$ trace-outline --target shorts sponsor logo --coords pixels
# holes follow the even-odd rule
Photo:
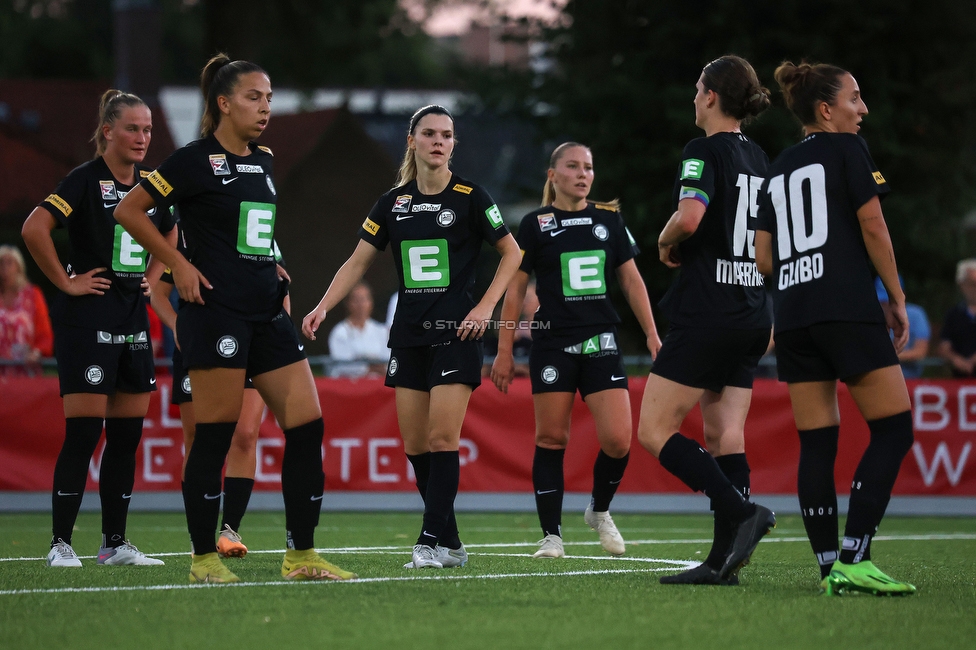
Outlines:
[[[881,171],[874,171],[873,174],[873,178],[877,185],[885,184],[886,180],[880,172]]]
[[[238,348],[238,342],[233,336],[225,335],[219,339],[216,345],[217,352],[224,358],[230,358],[237,354]]]
[[[493,228],[500,228],[504,223],[500,212],[497,205],[491,205],[485,212],[486,216]]]
[[[104,378],[104,371],[99,365],[93,365],[86,368],[85,375],[86,381],[93,386],[100,384]]]
[[[704,166],[704,162],[699,159],[685,159],[682,163],[680,180],[689,179],[701,179]]]
[[[564,219],[560,221],[560,225],[563,227],[583,225],[592,225],[592,218],[585,217],[583,218],[576,218]]]
[[[158,171],[154,171],[145,179],[164,197],[171,193],[173,189],[171,185],[160,175]]]
[[[395,375],[398,369],[398,361],[396,357],[392,357],[389,363],[388,374],[391,376]]]
[[[548,365],[542,369],[541,374],[541,378],[544,383],[550,385],[554,383],[558,378],[558,370],[554,366]]]
[[[186,394],[192,394],[192,389],[190,380],[190,376],[185,376],[182,381],[181,384],[182,391]]]
[[[438,214],[436,220],[438,225],[442,227],[449,227],[455,222],[456,218],[454,211],[450,210],[444,210]]]
[[[412,195],[401,195],[396,198],[392,210],[395,213],[405,213],[409,212]]]
[[[72,210],[71,206],[57,194],[51,194],[44,200],[52,205],[57,209],[66,217],[67,217],[71,214]]]
[[[455,184],[452,189],[455,191],[465,194],[470,194],[473,189],[472,187],[460,184]]]
[[[609,236],[609,230],[603,224],[598,224],[593,227],[592,232],[595,238],[601,241],[606,241]]]
[[[412,212],[435,212],[441,210],[441,204],[439,203],[436,204],[432,203],[422,203],[413,205]]]
[[[269,173],[266,176],[266,181],[267,185],[273,196],[276,196],[276,190],[271,177]]]
[[[236,164],[236,171],[240,173],[253,173],[260,174],[264,173],[263,167],[259,165],[241,164]]]
[[[97,342],[101,344],[111,344],[113,338],[111,333],[104,331],[97,331]]]
[[[221,176],[227,176],[231,174],[231,171],[225,154],[210,154],[209,159],[214,175]]]
[[[375,237],[378,233],[379,225],[367,217],[363,224],[362,228]]]
[[[114,181],[110,180],[108,181],[99,181],[99,184],[102,201],[111,201],[116,200],[119,198]]]
[[[537,217],[541,232],[547,232],[556,229],[557,225],[555,217],[553,213],[547,213]]]

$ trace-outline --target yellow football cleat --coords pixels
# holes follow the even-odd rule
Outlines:
[[[189,576],[190,582],[197,583],[229,583],[238,582],[241,580],[236,575],[224,566],[219,557],[217,552],[192,556],[191,570]]]
[[[286,550],[281,571],[283,578],[291,580],[348,580],[358,578],[356,574],[342,569],[324,560],[313,549],[301,550]]]

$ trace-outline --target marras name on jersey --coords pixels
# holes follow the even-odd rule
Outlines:
[[[762,275],[758,271],[755,262],[736,262],[725,260],[716,260],[716,283],[745,286],[750,287],[758,287],[763,286],[764,282]]]

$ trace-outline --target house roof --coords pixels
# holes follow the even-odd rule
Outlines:
[[[46,195],[52,191],[72,167],[66,163],[53,159],[30,145],[10,136],[5,129],[0,126],[0,173],[3,179],[3,190],[0,194],[0,214],[22,214],[24,218]]]

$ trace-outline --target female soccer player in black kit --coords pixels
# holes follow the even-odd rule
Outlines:
[[[483,347],[480,339],[495,306],[519,265],[519,249],[487,191],[453,173],[448,166],[455,144],[455,127],[452,115],[443,107],[433,105],[420,108],[409,121],[406,152],[395,187],[377,201],[359,232],[361,240],[348,260],[341,266],[319,304],[304,318],[302,330],[311,340],[329,310],[334,308],[360,279],[380,251],[390,244],[400,282],[399,299],[389,341],[392,352],[385,384],[394,388],[398,420],[406,454],[414,468],[419,491],[425,502],[423,525],[407,568],[439,568],[463,566],[468,556],[459,538],[453,507],[459,483],[459,447],[460,431],[470,394],[481,382]],[[483,240],[493,245],[502,257],[492,282],[477,304],[471,294],[477,257]]]
[[[239,579],[221,563],[214,540],[220,504],[221,472],[241,412],[245,380],[249,376],[283,428],[286,442],[282,468],[282,489],[285,505],[287,548],[280,573],[288,580],[348,579],[356,576],[323,560],[313,549],[324,485],[321,452],[323,421],[313,378],[293,325],[282,307],[288,283],[279,281],[273,247],[276,193],[271,151],[252,142],[268,125],[272,92],[268,75],[257,65],[220,54],[211,59],[202,71],[201,86],[205,100],[201,138],[178,150],[127,196],[116,210],[116,218],[148,249],[171,269],[177,290],[185,303],[178,312],[177,333],[192,385],[197,422],[195,440],[187,458],[183,488],[188,527],[193,548],[190,580],[196,582],[233,582]],[[146,211],[174,205],[178,207],[187,253],[186,257],[149,227]]]
[[[523,253],[521,265],[506,294],[502,312],[502,323],[517,322],[531,272],[535,271],[540,305],[534,319],[546,327],[534,330],[529,363],[536,423],[536,446],[533,464],[533,488],[544,537],[534,557],[562,557],[561,518],[564,487],[563,456],[570,437],[571,412],[577,389],[594,416],[600,448],[593,470],[594,481],[591,501],[584,514],[584,522],[598,532],[603,549],[616,556],[625,553],[625,543],[607,510],[628,464],[632,426],[627,378],[618,347],[616,327],[620,320],[610,300],[608,285],[615,274],[644,332],[648,351],[655,357],[661,346],[644,283],[633,260],[637,248],[615,204],[586,202],[595,175],[590,148],[570,141],[556,148],[551,157],[541,208],[523,217],[516,239]],[[491,379],[505,393],[514,376],[513,344],[515,329],[501,327]]]
[[[787,382],[801,445],[797,489],[803,520],[821,571],[822,586],[829,595],[851,590],[879,594],[911,594],[914,586],[889,578],[871,563],[871,541],[881,522],[903,459],[914,443],[909,394],[896,355],[909,337],[905,296],[899,282],[892,246],[879,199],[890,190],[858,132],[867,110],[852,74],[829,64],[784,63],[774,72],[788,106],[803,125],[805,139],[783,152],[771,166],[761,193],[755,255],[760,271],[773,280],[778,377]],[[837,399],[837,379],[844,381],[870,429],[870,442],[855,470],[843,543],[838,550],[838,520],[834,473],[840,423]],[[873,289],[872,263],[889,293],[888,309],[882,310]],[[888,333],[888,327],[895,331],[894,347]]]
[[[52,310],[60,384],[66,419],[66,435],[55,469],[53,491],[53,540],[47,563],[53,567],[81,567],[81,563],[71,546],[72,531],[85,489],[90,459],[101,435],[104,420],[106,440],[99,476],[103,539],[96,563],[111,565],[163,565],[162,561],[145,556],[126,540],[125,527],[136,467],[136,453],[155,380],[153,354],[148,336],[149,324],[142,284],[147,270],[147,253],[111,216],[118,202],[150,171],[141,165],[151,140],[151,110],[137,96],[109,89],[100,100],[95,159],[73,170],[29,216],[23,227],[24,240],[41,269],[60,292]],[[67,227],[71,248],[67,272],[58,259],[51,233],[56,227]],[[168,210],[159,210],[147,219],[147,228],[175,237],[174,223]]]
[[[702,565],[660,581],[667,584],[738,584],[737,572],[775,521],[772,511],[749,502],[749,468],[745,454],[743,429],[751,400],[754,371],[769,342],[770,326],[763,283],[754,264],[755,201],[769,162],[764,152],[740,131],[740,123],[761,113],[769,104],[768,91],[761,86],[750,63],[732,55],[717,58],[703,68],[694,100],[696,123],[707,135],[687,143],[674,190],[676,210],[659,237],[659,257],[664,264],[680,270],[662,304],[672,322],[645,388],[638,432],[639,441],[672,473],[692,489],[709,495],[714,513],[713,547]],[[694,404],[700,404],[708,452],[677,431]]]

